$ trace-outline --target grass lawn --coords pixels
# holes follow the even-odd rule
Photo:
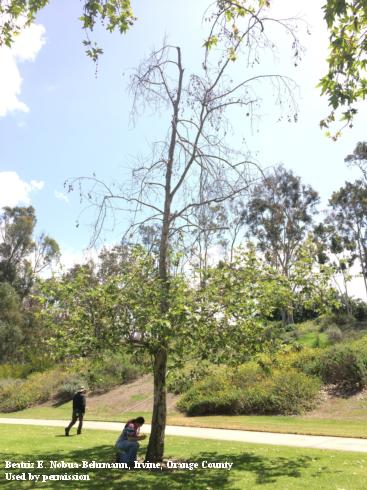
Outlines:
[[[79,463],[83,460],[102,462],[112,462],[114,458],[113,446],[117,434],[100,431],[86,431],[80,436],[63,437],[59,428],[0,425],[0,480],[3,490],[36,488],[49,489],[115,489],[128,488],[134,490],[173,490],[177,489],[194,490],[213,490],[226,489],[230,490],[271,489],[286,490],[301,489],[366,490],[367,458],[366,454],[279,447],[205,440],[168,437],[166,441],[166,457],[183,461],[199,462],[198,470],[164,471],[101,469],[94,470],[72,469],[48,469],[50,460],[74,462]],[[36,484],[30,481],[5,481],[5,471],[20,475],[29,472],[42,475],[73,474],[89,474],[90,481],[48,481]],[[22,469],[4,470],[5,460],[14,462],[43,460],[45,469]],[[201,461],[221,462],[228,461],[233,463],[232,469],[201,469]],[[143,442],[139,459],[143,457],[146,441]]]
[[[316,332],[309,332],[299,337],[298,342],[303,345],[309,347],[313,348],[314,347],[324,347],[328,345],[329,344],[327,335],[325,333],[321,332],[322,333]]]
[[[213,416],[187,417],[179,413],[173,412],[168,415],[168,425],[174,425],[200,427],[220,428],[275,432],[318,435],[332,435],[337,436],[367,438],[367,424],[365,419],[367,414],[367,406],[360,409],[364,414],[364,418],[358,418],[356,413],[353,413],[354,420],[333,419],[296,416]],[[0,414],[1,417],[22,418],[55,419],[69,419],[71,414],[71,402],[59,407],[36,407],[8,414]],[[142,415],[149,424],[152,414],[148,412],[128,413],[119,413],[112,415],[108,415],[100,408],[98,412],[87,411],[86,420],[99,420],[123,422],[130,418]]]

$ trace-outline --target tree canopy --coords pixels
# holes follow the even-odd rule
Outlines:
[[[96,62],[98,57],[103,51],[96,43],[91,41],[90,36],[95,26],[99,23],[103,25],[107,31],[112,32],[117,29],[120,33],[126,32],[135,20],[131,6],[130,0],[83,0],[82,3],[80,20],[82,29],[85,31],[86,37],[83,42],[86,47],[86,54]],[[23,28],[28,26],[35,20],[37,13],[49,4],[51,0],[6,0],[0,3],[0,46],[3,45],[10,47],[15,35],[17,35]]]

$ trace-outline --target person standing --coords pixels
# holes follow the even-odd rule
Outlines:
[[[83,422],[86,406],[86,390],[84,386],[81,386],[73,398],[73,404],[72,419],[70,423],[65,429],[65,436],[69,436],[70,428],[75,424],[78,419],[79,421],[77,430],[77,434],[81,434]]]
[[[137,417],[137,418],[129,420],[126,424],[122,432],[117,441],[115,446],[117,450],[116,461],[120,463],[125,463],[132,467],[134,466],[134,462],[136,459],[139,446],[138,441],[143,439],[147,436],[139,434],[141,426],[143,425],[145,421],[143,417]]]

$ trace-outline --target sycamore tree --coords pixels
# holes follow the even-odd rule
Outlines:
[[[102,48],[94,41],[90,39],[94,28],[101,24],[107,31],[112,32],[116,30],[122,34],[128,30],[135,20],[129,0],[83,0],[81,3],[81,14],[79,18],[81,22],[81,28],[84,30],[85,36],[83,43],[86,48],[86,53],[93,61],[97,62],[99,56],[103,53]],[[16,36],[24,29],[33,23],[36,19],[37,13],[49,4],[51,0],[4,0],[0,2],[0,47],[3,45],[10,47]]]
[[[328,71],[320,80],[319,86],[322,94],[328,97],[330,112],[320,123],[321,128],[327,128],[327,134],[334,139],[338,139],[344,126],[352,127],[354,118],[358,111],[358,103],[365,100],[367,89],[366,69],[367,65],[367,0],[326,0],[322,7],[329,35]],[[229,58],[236,59],[234,46],[243,33],[243,24],[246,24],[248,17],[255,16],[260,19],[271,15],[272,0],[218,0],[208,8],[206,17],[212,24],[212,31],[204,43],[208,49],[218,44],[227,44]],[[109,32],[117,31],[124,34],[134,23],[135,19],[130,0],[84,0],[81,4],[81,26],[85,33],[84,43],[87,55],[96,63],[103,51],[95,41],[90,39],[94,29],[99,23]],[[37,13],[51,2],[49,0],[5,0],[0,3],[0,45],[10,46],[16,34],[35,20]],[[289,33],[293,38],[294,53],[296,58],[300,57],[300,44],[290,28]],[[336,121],[340,121],[341,128],[331,131]]]
[[[258,176],[256,166],[252,165],[248,155],[231,145],[228,137],[231,133],[230,116],[236,113],[250,119],[261,105],[261,100],[258,90],[267,82],[290,111],[294,110],[294,84],[292,80],[280,73],[267,73],[252,60],[255,55],[258,60],[263,48],[272,47],[265,32],[267,23],[285,29],[284,23],[270,18],[249,14],[248,27],[232,47],[234,56],[241,56],[242,48],[248,47],[246,54],[248,64],[245,71],[238,72],[226,52],[214,50],[208,53],[200,71],[192,74],[185,68],[183,51],[179,47],[166,44],[151,54],[139,67],[131,79],[130,90],[133,100],[135,114],[142,113],[146,107],[166,116],[169,121],[165,138],[153,145],[151,158],[147,159],[133,170],[133,187],[108,185],[94,177],[82,177],[66,182],[69,190],[78,189],[88,204],[96,206],[95,239],[103,228],[105,218],[109,211],[118,208],[130,209],[134,220],[125,234],[129,237],[143,225],[154,224],[159,231],[158,264],[158,274],[159,294],[156,301],[159,306],[161,328],[157,330],[157,337],[150,347],[153,361],[154,387],[154,398],[152,428],[147,455],[148,461],[160,461],[163,455],[166,414],[166,374],[171,342],[176,327],[169,320],[172,314],[172,285],[174,281],[172,270],[175,261],[172,245],[178,237],[195,227],[194,219],[197,214],[197,210],[223,203],[244,192]],[[205,194],[199,191],[205,181]]]
[[[367,61],[367,0],[326,0],[322,6],[323,16],[326,23],[329,35],[329,51],[327,59],[328,71],[320,80],[319,85],[322,94],[328,97],[330,112],[320,123],[320,128],[327,128],[327,135],[336,140],[346,126],[352,127],[354,118],[358,111],[358,103],[365,100],[367,93],[367,79],[366,75]],[[248,13],[260,16],[265,12],[271,13],[271,7],[275,2],[271,0],[217,0],[218,9],[213,15],[215,19],[213,23],[214,29],[208,39],[206,44],[208,48],[220,41],[224,40],[228,47],[228,56],[233,57],[232,45],[241,36]],[[299,42],[295,37],[293,43],[295,56],[299,57],[301,52]],[[331,129],[336,124],[340,125],[335,131]],[[294,32],[288,31],[291,36]]]

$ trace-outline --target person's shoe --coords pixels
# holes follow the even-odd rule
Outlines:
[[[65,436],[69,436],[69,429],[67,428],[65,428]]]
[[[80,435],[81,433],[82,432],[78,430],[77,433],[77,435]]]

